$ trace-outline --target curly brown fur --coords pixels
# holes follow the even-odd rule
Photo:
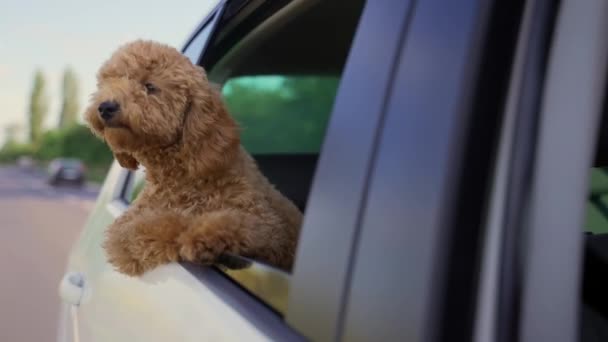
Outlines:
[[[182,260],[211,264],[225,251],[261,260],[286,269],[291,267],[302,217],[298,209],[277,191],[259,171],[251,156],[241,147],[237,125],[228,113],[219,93],[207,81],[204,69],[194,65],[183,55],[171,47],[150,41],[136,41],[119,48],[98,72],[98,88],[85,115],[92,132],[107,142],[121,166],[134,170],[141,164],[146,168],[147,185],[130,208],[107,229],[107,238],[104,244],[109,260],[119,271],[131,275],[138,275],[160,264]],[[121,107],[110,120],[101,118],[98,108],[105,101],[113,101]]]

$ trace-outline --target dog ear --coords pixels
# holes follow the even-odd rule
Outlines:
[[[122,152],[120,153],[115,153],[114,155],[120,165],[124,168],[131,170],[137,170],[139,164],[138,162],[131,154]]]
[[[238,152],[240,141],[237,124],[229,114],[219,92],[212,87],[205,80],[193,88],[189,107],[185,114],[182,139],[183,149],[183,156],[191,174],[209,174],[223,169],[230,164]]]

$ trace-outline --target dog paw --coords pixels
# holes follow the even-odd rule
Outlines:
[[[108,237],[104,245],[108,256],[108,260],[119,272],[133,276],[141,275],[147,271],[160,265],[172,262],[177,262],[179,259],[179,246],[177,242],[177,238],[184,228],[183,222],[172,217],[157,217],[153,220],[138,220],[121,229],[109,230]]]
[[[143,263],[136,259],[132,258],[125,254],[126,255],[109,255],[108,260],[113,267],[119,272],[131,276],[137,276],[141,275],[147,271],[146,267]]]
[[[189,230],[182,233],[179,237],[177,241],[180,247],[179,250],[179,254],[182,259],[188,261],[203,264],[212,264],[216,262],[221,254],[228,250],[231,237],[226,232],[218,231],[212,231],[208,230],[203,232],[196,230]]]

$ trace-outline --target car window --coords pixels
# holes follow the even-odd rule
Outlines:
[[[199,60],[201,54],[208,40],[214,26],[214,21],[217,14],[213,14],[207,22],[207,23],[192,40],[184,50],[183,53],[185,56],[189,58],[192,63],[197,64]]]
[[[342,73],[365,1],[338,0],[329,2],[316,2],[312,6],[294,0],[294,6],[280,7],[289,2],[251,3],[252,9],[245,6],[236,13],[231,13],[231,19],[222,21],[210,41],[202,44],[198,40],[207,33],[201,32],[184,52],[193,62],[198,59],[197,51],[201,48],[205,50],[199,64],[206,69],[209,81],[221,86],[221,92],[228,110],[240,126],[242,146],[255,158],[260,170],[278,190],[304,212],[313,177]],[[223,255],[219,266],[229,276],[280,313],[284,312],[288,293],[289,274],[239,256]],[[130,202],[137,197],[144,185],[144,176],[137,180],[133,179],[128,197]],[[232,270],[226,270],[231,264],[240,266]]]
[[[280,21],[258,12],[262,22],[248,32],[233,28],[228,32],[222,32],[222,27],[218,28],[217,38],[213,38],[201,61],[211,82],[222,85],[221,91],[229,111],[240,125],[242,144],[256,161],[260,170],[279,191],[293,202],[306,216],[306,205],[316,167],[342,74],[363,7],[364,1],[339,1],[317,2],[309,7],[298,9],[297,3],[274,14]],[[249,266],[226,272],[228,276],[279,312],[284,314],[289,288],[290,277],[282,271],[261,266],[254,260],[246,260]],[[238,263],[232,258],[226,258],[232,263]]]

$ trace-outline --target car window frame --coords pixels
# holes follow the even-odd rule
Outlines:
[[[370,187],[369,177],[375,165],[374,151],[378,143],[380,128],[384,116],[386,95],[390,90],[402,38],[406,34],[413,12],[412,1],[380,0],[366,1],[342,76],[314,178],[297,251],[289,297],[289,309],[286,319],[289,324],[312,340],[339,340],[339,334],[353,261],[357,258],[354,248],[359,232],[361,211]],[[348,141],[349,149],[344,149],[344,141]],[[353,136],[358,137],[353,140],[346,140]],[[332,251],[327,253],[319,253],[319,251]]]
[[[221,0],[205,17],[200,24],[182,46],[181,51],[184,54],[191,46],[191,45],[196,39],[208,26],[211,26],[211,30],[205,42],[201,46],[198,52],[198,57],[191,61],[194,64],[198,64],[200,61],[205,50],[206,50],[207,46],[212,39],[215,33],[216,33],[217,27],[220,22],[228,1],[229,0]]]
[[[495,340],[500,341],[578,340],[578,328],[581,295],[579,286],[581,280],[584,210],[587,200],[589,180],[604,97],[608,45],[601,34],[606,28],[608,4],[600,2],[579,3],[549,0],[527,3],[527,19],[521,34],[516,71],[514,75],[499,157],[502,165],[497,171],[492,210],[488,218],[489,233],[486,239],[486,253],[480,274],[481,282],[475,341]],[[577,23],[577,19],[586,18],[584,23]],[[562,138],[567,130],[568,139]]]
[[[503,126],[489,203],[486,221],[486,234],[481,265],[474,336],[476,341],[496,340],[501,341],[509,341],[516,338],[517,330],[515,326],[516,308],[520,300],[516,277],[518,264],[515,260],[520,243],[521,223],[527,190],[521,184],[527,184],[529,162],[531,158],[531,140],[533,136],[545,71],[544,66],[549,36],[548,31],[555,8],[539,2],[527,2],[525,6],[508,93],[508,99],[505,105]]]
[[[522,252],[525,264],[521,286],[521,306],[519,340],[526,342],[530,341],[568,339],[577,340],[579,336],[578,322],[581,305],[580,292],[583,242],[581,228],[584,224],[584,213],[588,192],[589,170],[593,163],[604,101],[608,60],[608,43],[604,38],[608,21],[608,3],[600,1],[594,2],[575,2],[561,1],[555,23],[547,64],[547,76],[544,83],[539,119],[538,139],[535,147],[536,158],[530,185],[530,201],[526,224],[528,230],[525,240],[521,242],[527,248]],[[543,243],[547,236],[551,236],[551,244]],[[565,162],[564,151],[579,152],[568,154]],[[563,139],[564,131],[568,131],[568,139]],[[556,297],[561,299],[556,306]],[[561,172],[552,172],[558,168]]]

